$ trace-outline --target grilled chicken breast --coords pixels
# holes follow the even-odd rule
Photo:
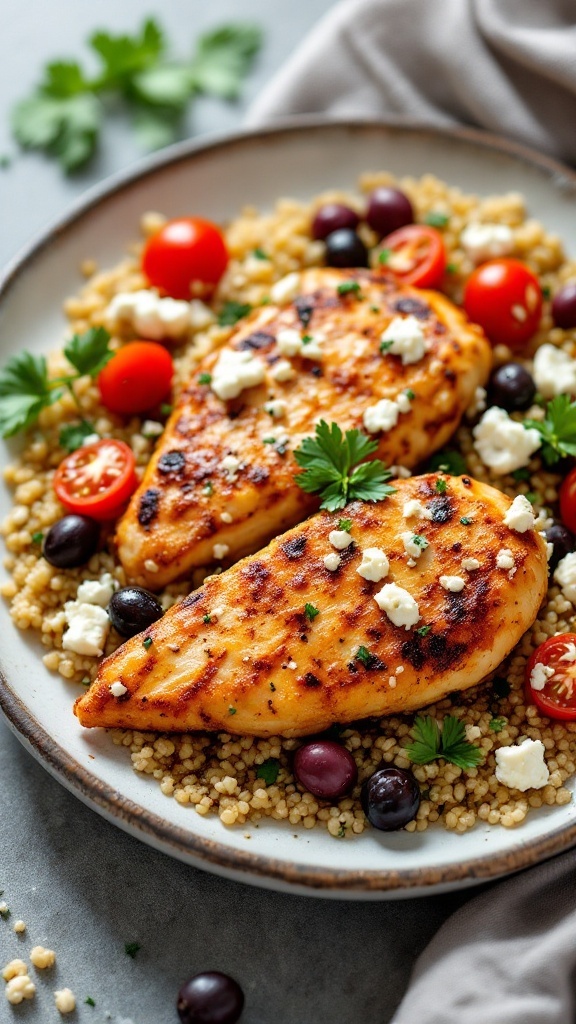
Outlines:
[[[378,456],[387,463],[411,467],[443,445],[454,432],[478,385],[485,383],[490,367],[490,350],[484,335],[442,294],[399,287],[389,276],[368,271],[320,268],[289,276],[295,300],[260,308],[239,325],[225,349],[251,361],[246,372],[262,377],[261,383],[246,387],[231,398],[217,397],[237,390],[221,361],[223,349],[206,357],[181,397],[117,532],[119,556],[130,580],[155,589],[217,560],[232,561],[253,551],[318,508],[317,500],[308,496],[293,482],[297,468],[292,452],[321,418],[336,422],[344,429],[355,427],[372,431],[379,442]],[[380,399],[397,400],[405,392],[394,424],[373,415],[368,428],[363,417]],[[421,335],[421,353],[385,340],[382,352],[382,333],[399,329]]]
[[[378,504],[354,502],[340,513],[321,512],[273,541],[265,550],[206,580],[203,586],[104,661],[90,689],[76,702],[75,711],[82,725],[177,731],[208,730],[257,735],[304,736],[338,723],[419,708],[455,690],[470,688],[498,666],[534,620],[547,588],[546,544],[533,528],[520,533],[503,522],[511,500],[499,491],[465,477],[452,479],[431,474],[398,481],[396,493]],[[349,544],[337,525],[343,516],[352,521]]]

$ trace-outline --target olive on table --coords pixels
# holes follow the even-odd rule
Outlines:
[[[163,616],[163,610],[157,598],[147,590],[136,586],[126,586],[118,590],[112,595],[108,608],[108,613],[113,626],[121,636],[128,638],[134,636],[148,627]]]
[[[315,240],[323,240],[334,231],[341,229],[354,229],[358,226],[360,218],[356,211],[340,203],[326,203],[317,210],[312,223],[312,234]]]
[[[576,281],[572,281],[564,285],[553,298],[551,310],[555,326],[564,329],[568,329],[576,327]]]
[[[100,526],[95,520],[87,516],[76,514],[69,514],[57,521],[47,532],[43,540],[42,553],[45,559],[53,566],[63,569],[80,567],[88,562],[97,549],[100,536]]]
[[[242,990],[236,981],[224,973],[212,971],[198,974],[186,981],[179,990],[177,1002],[177,1011],[182,1024],[236,1024],[240,1017],[244,1004],[244,996]]]
[[[326,262],[328,266],[340,268],[363,267],[368,267],[368,251],[363,241],[351,228],[341,228],[330,233],[325,239],[326,249]]]
[[[352,789],[357,781],[358,774],[355,761],[351,753],[343,746],[331,740],[318,740],[305,744],[297,750],[294,759],[294,772],[297,779],[310,793],[320,798],[331,799],[342,797]]]
[[[526,410],[532,403],[537,390],[533,377],[519,362],[509,362],[498,367],[491,375],[488,386],[488,393],[490,404],[497,406],[507,411]]]
[[[410,771],[394,766],[387,766],[376,770],[372,776],[363,783],[361,795],[362,807],[367,818],[375,828],[385,831],[393,831],[401,829],[415,817],[420,804],[420,792],[417,780]]]
[[[575,541],[575,537],[565,525],[555,521],[552,526],[546,530],[546,541],[553,546],[552,553],[548,561],[549,572],[552,573],[563,558],[574,550]]]
[[[387,187],[377,187],[369,194],[366,216],[367,223],[373,230],[381,236],[387,235],[406,225],[413,223],[414,219],[413,207],[408,197],[398,189]]]

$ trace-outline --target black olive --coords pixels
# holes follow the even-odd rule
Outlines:
[[[395,766],[387,766],[378,769],[363,784],[361,794],[362,807],[366,816],[374,827],[384,831],[391,831],[401,829],[416,816],[420,802],[420,792],[418,784],[412,772]]]
[[[532,404],[536,391],[536,385],[530,373],[519,363],[512,362],[502,365],[492,373],[488,386],[488,395],[490,403],[507,411],[525,410]]]
[[[183,984],[178,993],[177,1006],[178,1015],[182,1024],[236,1024],[240,1017],[244,1004],[244,996],[242,990],[236,981],[228,975],[215,971],[211,971],[196,975]]]
[[[131,637],[146,629],[163,615],[162,607],[156,597],[148,591],[142,588],[134,586],[127,586],[116,591],[111,598],[108,608],[108,614],[113,625],[120,635],[127,638]]]
[[[100,526],[96,521],[86,516],[74,514],[68,514],[58,521],[49,529],[44,538],[42,549],[43,556],[50,564],[58,568],[76,568],[82,566],[88,562],[97,549],[100,536]]]
[[[362,240],[353,229],[342,228],[332,232],[325,238],[326,250],[326,262],[328,266],[341,268],[368,267],[368,251]]]
[[[575,539],[573,535],[563,523],[555,522],[550,528],[546,530],[546,540],[553,545],[552,554],[548,563],[550,574],[554,571],[560,561],[568,554],[574,550]]]

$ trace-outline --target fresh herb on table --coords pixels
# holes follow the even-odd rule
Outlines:
[[[311,622],[320,614],[319,609],[310,603],[307,602],[304,607],[304,614],[307,619]]]
[[[227,301],[223,306],[218,316],[218,322],[220,326],[232,326],[251,312],[252,306],[248,304],[244,304],[233,301]]]
[[[437,720],[430,716],[422,716],[418,715],[415,719],[411,734],[413,742],[407,745],[405,749],[408,756],[413,763],[423,765],[441,758],[463,769],[476,767],[483,760],[483,752],[475,745],[465,739],[465,728],[461,721],[453,716],[446,716],[443,721],[441,730]]]
[[[275,784],[277,780],[281,767],[280,762],[275,758],[267,758],[262,764],[257,767],[256,778],[261,778],[265,783],[268,786]]]
[[[526,429],[532,428],[538,431],[542,438],[541,454],[546,464],[551,466],[558,462],[561,458],[569,456],[576,456],[576,400],[572,401],[568,394],[560,394],[553,398],[547,405],[545,418],[541,420],[526,419],[522,422]]]
[[[85,1004],[95,1008],[96,1005],[96,1001],[90,996],[85,999]]]
[[[59,442],[60,446],[70,453],[76,450],[82,446],[86,438],[95,434],[95,426],[88,421],[82,419],[79,423],[65,424],[60,430],[59,435]]]
[[[134,959],[141,947],[139,943],[135,942],[125,943],[125,954]]]
[[[262,35],[258,26],[242,23],[228,24],[201,36],[191,57],[178,61],[169,54],[165,35],[157,21],[149,17],[134,35],[115,35],[103,30],[94,32],[87,42],[101,66],[92,78],[76,60],[57,60],[46,65],[40,83],[30,95],[16,104],[12,112],[13,135],[22,147],[41,150],[58,161],[67,173],[86,165],[96,151],[108,108],[116,112],[120,100],[129,115],[138,141],[146,149],[159,148],[175,140],[181,132],[185,113],[193,97],[198,94],[212,95],[225,100],[238,99],[242,81],[250,70],[262,43]]]
[[[41,411],[61,398],[66,389],[76,398],[73,385],[78,378],[85,375],[96,376],[113,355],[109,348],[110,334],[103,327],[91,328],[82,335],[75,334],[64,348],[64,355],[77,372],[50,380],[45,357],[23,351],[11,357],[0,372],[0,434],[4,437],[11,436],[35,423]]]
[[[377,449],[378,444],[356,429],[346,431],[344,435],[336,422],[328,425],[323,419],[316,427],[315,437],[306,437],[294,452],[296,462],[304,471],[295,477],[296,483],[307,493],[318,494],[323,498],[320,507],[332,511],[342,508],[351,500],[380,501],[396,491],[386,483],[393,476],[380,460],[363,461]]]

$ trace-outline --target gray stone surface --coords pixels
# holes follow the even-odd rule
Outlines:
[[[57,951],[56,969],[38,975],[38,994],[32,1003],[12,1009],[0,994],[0,1020],[47,1024],[61,1019],[53,1004],[52,990],[69,985],[77,995],[79,1008],[70,1021],[125,1024],[170,1024],[176,1022],[175,997],[179,984],[194,971],[217,968],[234,974],[247,992],[243,1024],[385,1024],[403,993],[413,961],[444,918],[465,897],[457,896],[384,904],[327,901],[288,896],[236,884],[190,868],[153,851],[100,819],[51,779],[0,722],[0,887],[12,911],[11,919],[0,922],[0,963],[27,953],[33,944],[46,944]],[[3,0],[0,45],[0,153],[16,154],[8,131],[8,112],[13,102],[30,88],[47,58],[82,53],[82,41],[96,26],[130,30],[151,8],[141,0],[100,0],[99,5],[67,0]],[[267,43],[240,105],[227,105],[200,99],[188,124],[191,131],[204,132],[238,127],[245,107],[320,15],[332,5],[330,0],[233,0],[163,0],[161,20],[183,53],[193,35],[230,18],[254,19],[266,28]],[[99,160],[80,176],[65,180],[55,165],[36,155],[16,156],[8,170],[0,171],[0,266],[90,185],[137,160],[138,154],[123,122],[118,121],[109,131]],[[142,947],[134,961],[124,954],[124,943],[136,940]],[[27,922],[27,933],[19,938],[10,927],[18,917]],[[88,995],[96,1001],[95,1009],[83,1004]]]

